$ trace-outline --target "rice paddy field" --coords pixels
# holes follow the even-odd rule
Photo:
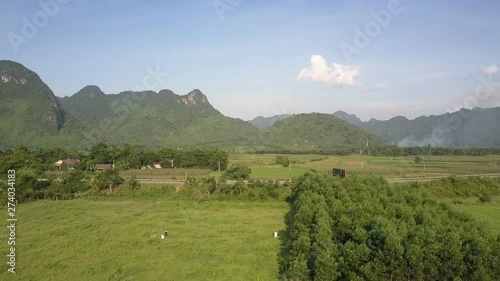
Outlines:
[[[252,167],[252,176],[258,178],[281,179],[288,179],[300,175],[309,170],[314,170],[321,173],[331,173],[333,167],[345,169],[349,173],[355,173],[361,175],[380,175],[390,178],[444,176],[500,173],[500,156],[422,156],[422,162],[416,165],[414,157],[388,157],[359,155],[341,156],[306,155],[280,155],[289,159],[290,163],[290,167],[285,167],[275,164],[275,160],[278,155],[240,154],[233,154],[230,158],[230,163],[240,163]]]
[[[343,168],[349,173],[353,173],[361,175],[382,175],[388,178],[402,178],[463,175],[486,174],[500,173],[500,156],[422,156],[421,164],[415,164],[415,157],[392,157],[357,155],[344,156],[300,155],[254,154],[231,154],[229,161],[231,165],[237,163],[249,166],[252,170],[251,177],[260,179],[289,180],[311,170],[321,173],[331,173],[332,168]],[[200,177],[211,176],[218,177],[220,173],[204,169],[148,169],[144,170],[133,170],[123,171],[122,175],[126,177],[134,176],[138,178],[159,179],[174,179],[181,180],[187,177]],[[291,166],[286,167],[276,164],[276,156],[288,157]]]

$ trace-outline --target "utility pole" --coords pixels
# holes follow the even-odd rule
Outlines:
[[[288,171],[289,181],[291,181],[290,173],[291,169],[291,163],[289,163],[288,167]]]

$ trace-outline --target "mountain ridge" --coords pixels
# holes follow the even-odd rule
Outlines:
[[[96,85],[87,85],[71,96],[57,97],[35,72],[16,62],[2,60],[0,64],[0,134],[6,136],[0,140],[0,149],[15,147],[21,145],[44,147],[49,146],[80,148],[87,147],[100,142],[158,147],[193,147],[208,146],[268,148],[307,151],[329,151],[341,149],[352,151],[379,146],[386,146],[391,142],[406,145],[414,144],[427,145],[425,138],[433,135],[429,128],[442,128],[430,117],[420,117],[413,120],[400,116],[384,121],[373,119],[364,123],[355,115],[340,111],[333,114],[309,113],[291,115],[283,114],[268,118],[258,117],[250,121],[225,116],[210,104],[208,97],[198,88],[180,96],[169,89],[155,91],[125,91],[115,94],[106,94]],[[474,130],[477,145],[500,147],[500,130],[488,133],[491,128],[483,124],[495,124],[500,118],[500,110],[486,113],[479,109],[471,111],[460,111],[463,116],[473,115],[471,122],[462,124],[465,129],[446,133],[447,140],[439,144],[443,146],[471,145],[470,135],[465,143],[456,143],[455,139],[464,138],[464,131]]]
[[[403,116],[396,116],[388,120],[378,120],[373,118],[368,121],[354,122],[352,118],[346,118],[345,114],[337,112],[333,114],[376,135],[384,137],[388,141],[399,146],[407,147],[410,146],[425,146],[429,145],[433,146],[456,147],[479,147],[496,148],[500,147],[500,126],[496,125],[500,117],[500,107],[492,108],[482,108],[476,107],[472,109],[461,109],[457,111],[440,115],[423,115],[413,119],[409,119]]]

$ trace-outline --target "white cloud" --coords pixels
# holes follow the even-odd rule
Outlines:
[[[492,75],[498,72],[498,66],[496,65],[492,65],[490,66],[481,66],[480,68],[482,72],[488,75]]]
[[[332,67],[329,67],[326,60],[320,55],[313,55],[311,58],[311,64],[310,68],[306,68],[301,71],[298,76],[297,81],[300,82],[319,82],[334,85],[338,87],[358,85],[359,83],[355,79],[361,75],[361,71],[357,68],[353,66],[347,65],[342,65],[334,62]]]
[[[380,83],[370,88],[364,88],[361,90],[366,91],[372,91],[377,92],[386,91],[390,89],[389,87],[383,84],[380,84]]]

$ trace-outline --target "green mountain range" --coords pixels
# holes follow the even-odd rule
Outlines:
[[[456,112],[439,115],[422,116],[412,120],[402,116],[397,116],[385,121],[379,120],[373,118],[368,121],[363,121],[355,115],[342,111],[337,111],[332,115],[375,135],[381,137],[390,144],[405,147],[425,146],[467,148],[500,148],[500,128],[499,124],[500,116],[500,107],[495,108],[486,108],[462,109]],[[254,125],[263,128],[271,127],[277,120],[284,120],[289,118],[294,115],[279,115],[271,117],[259,117],[249,122]]]
[[[475,108],[473,109],[462,109],[458,111],[441,115],[422,116],[412,120],[399,116],[383,121],[374,119],[364,122],[354,115],[351,115],[341,111],[335,112],[334,115],[370,132],[381,137],[390,142],[399,146],[425,146],[429,145],[433,146],[454,147],[475,147],[496,148],[500,148],[500,108]]]
[[[375,147],[386,146],[387,142],[380,137],[375,136],[366,131],[360,129],[353,125],[330,114],[312,113],[308,114],[302,114],[294,115],[284,120],[278,121],[274,125],[263,130],[264,137],[267,141],[268,146],[275,147],[286,147],[292,150],[304,151],[311,150],[324,150],[324,151],[356,148],[361,150]]]
[[[238,144],[243,145],[248,145],[255,141],[258,129],[242,120],[230,118],[223,115],[212,106],[205,95],[200,90],[194,90],[186,95],[180,96],[169,90],[163,90],[157,93],[152,91],[138,92],[124,92],[117,94],[106,95],[96,86],[87,86],[71,97],[60,98],[59,102],[65,110],[72,113],[82,122],[89,125],[88,140],[92,142],[99,141],[117,144],[136,144],[150,146],[161,146],[178,147],[211,145],[222,146]]]
[[[104,94],[98,86],[90,85],[85,87],[72,96],[60,98],[56,97],[47,85],[33,72],[18,63],[7,61],[0,61],[0,134],[5,137],[0,138],[0,149],[13,148],[22,145],[33,147],[52,147],[85,148],[97,143],[141,145],[152,147],[170,147],[189,148],[206,146],[232,148],[245,148],[249,150],[259,150],[272,149],[304,151],[308,150],[363,149],[368,141],[370,146],[380,146],[388,144],[384,140],[369,133],[332,115],[322,114],[299,114],[281,121],[288,116],[278,117],[272,121],[273,126],[261,129],[243,120],[227,117],[222,114],[209,103],[208,99],[201,91],[196,89],[185,95],[178,95],[169,90],[136,92],[129,91],[116,94]]]
[[[292,116],[293,115],[286,114],[282,114],[280,115],[276,115],[271,117],[267,117],[259,116],[248,122],[258,128],[262,129],[265,128],[269,127],[273,125],[277,122],[288,118]]]
[[[0,61],[0,149],[13,148],[22,145],[37,147],[85,148],[97,143],[141,145],[152,147],[170,147],[189,148],[206,146],[258,150],[326,151],[346,149],[362,150],[392,144],[403,146],[414,146],[487,147],[500,147],[500,108],[464,110],[437,116],[425,116],[412,120],[399,116],[386,121],[374,120],[364,122],[354,115],[339,111],[333,114],[318,114],[279,115],[270,118],[260,117],[248,122],[225,116],[212,106],[205,95],[198,88],[185,95],[178,95],[169,90],[136,92],[128,91],[117,94],[104,94],[98,86],[88,85],[70,97],[57,98],[37,74],[18,63],[10,61]]]

